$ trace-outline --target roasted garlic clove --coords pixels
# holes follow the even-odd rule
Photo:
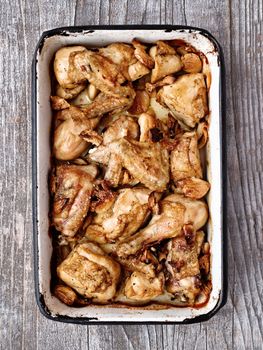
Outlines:
[[[54,291],[55,296],[61,301],[65,304],[70,306],[74,304],[77,300],[78,299],[77,295],[70,287],[63,285],[56,285]]]
[[[200,58],[197,54],[191,53],[185,53],[181,58],[181,59],[183,66],[183,70],[188,73],[198,73],[202,71],[202,62]]]
[[[189,178],[187,178],[180,180],[176,182],[176,187],[187,197],[194,199],[199,199],[205,196],[209,190],[210,188],[210,184],[206,181],[193,177]]]

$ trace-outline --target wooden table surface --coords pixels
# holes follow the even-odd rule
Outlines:
[[[71,350],[78,349],[202,349],[263,349],[263,315],[262,311],[263,285],[262,276],[263,222],[263,158],[263,45],[262,0],[180,0],[176,1],[162,0],[67,0],[39,1],[21,0],[0,0],[1,43],[0,66],[1,108],[1,179],[0,288],[0,348],[4,350],[11,349],[67,349]],[[62,26],[102,24],[126,24],[184,24],[202,27],[210,31],[220,42],[224,52],[226,68],[226,88],[227,104],[225,116],[227,127],[226,143],[227,149],[227,200],[229,288],[227,304],[208,322],[192,325],[163,325],[91,326],[71,325],[49,321],[41,315],[36,305],[34,292],[32,240],[31,179],[31,60],[36,43],[44,30]]]

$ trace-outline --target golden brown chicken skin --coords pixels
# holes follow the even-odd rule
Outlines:
[[[116,289],[120,276],[120,265],[104,253],[104,252],[100,247],[93,243],[81,243],[76,247],[62,263],[58,266],[57,271],[59,278],[69,286],[85,297],[91,299],[95,302],[104,303],[112,299],[116,293]]]
[[[55,227],[57,231],[61,232],[63,235],[71,237],[75,235],[81,226],[88,212],[93,188],[93,181],[97,173],[96,167],[86,165],[82,166],[74,165],[60,165],[55,168],[52,176],[51,189],[53,198],[52,215],[52,223]]]

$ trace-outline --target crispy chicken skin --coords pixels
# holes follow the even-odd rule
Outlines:
[[[119,156],[120,161],[123,167],[127,169],[132,176],[151,190],[159,191],[163,191],[169,181],[169,158],[167,150],[162,147],[159,143],[140,142],[133,140],[129,140],[125,138],[122,138],[111,143],[106,146],[100,146],[89,154],[89,159],[96,162],[104,164],[108,164],[112,153]]]
[[[186,74],[179,77],[173,84],[164,86],[158,93],[158,97],[157,98],[159,102],[170,109],[174,117],[184,125],[191,128],[195,127],[196,123],[198,123],[201,118],[205,117],[208,112],[207,99],[207,91],[204,76],[202,73],[193,73],[191,74]]]
[[[150,44],[134,39],[129,43],[116,42],[103,47],[70,46],[59,49],[55,54],[53,66],[55,79],[50,102],[53,114],[52,151],[52,167],[49,182],[51,199],[50,214],[56,272],[52,281],[52,293],[67,306],[84,306],[92,303],[103,304],[120,303],[141,306],[150,302],[186,306],[202,304],[203,296],[207,301],[212,287],[210,272],[210,247],[202,230],[209,218],[208,206],[203,198],[210,189],[210,184],[204,180],[206,173],[202,166],[205,154],[201,148],[207,144],[209,126],[207,94],[209,86],[207,66],[202,54],[186,43],[178,45],[178,40],[160,41]]]
[[[117,153],[121,158],[123,166],[127,169],[132,176],[151,190],[159,191],[163,191],[169,181],[169,160],[167,151],[158,143],[139,142],[134,140],[129,140],[124,138],[110,144],[111,152]]]
[[[145,188],[136,188],[119,190],[115,199],[111,204],[111,206],[102,211],[100,208],[98,213],[93,219],[90,225],[87,227],[85,235],[87,239],[100,243],[104,243],[112,241],[121,241],[130,236],[139,229],[149,215],[150,211],[148,204],[148,202],[151,191]]]
[[[85,217],[88,213],[91,195],[93,187],[93,181],[97,173],[96,167],[92,165],[93,166],[60,165],[55,168],[55,172],[52,176],[51,189],[53,197],[52,222],[56,229],[64,235],[70,237],[74,236],[81,226]]]
[[[104,253],[104,252],[100,247],[93,243],[82,243],[75,247],[75,248],[63,262],[58,266],[57,271],[59,278],[69,286],[75,290],[84,297],[92,299],[95,302],[104,303],[112,299],[116,293],[116,289],[120,276],[120,265]]]

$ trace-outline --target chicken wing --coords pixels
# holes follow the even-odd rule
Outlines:
[[[165,149],[161,147],[160,143],[136,142],[138,141],[129,140],[125,138],[110,144],[111,151],[120,155],[123,165],[133,177],[142,183],[151,190],[162,191],[166,188],[166,186],[169,181],[169,160],[168,153]]]
[[[95,166],[60,165],[55,168],[55,172],[52,176],[51,189],[53,197],[52,222],[57,230],[66,236],[74,236],[81,226],[89,208],[93,185],[93,181],[97,174],[97,170]]]
[[[204,76],[202,73],[194,73],[190,74],[186,74],[179,77],[173,84],[164,86],[158,93],[157,98],[158,102],[159,102],[170,109],[174,117],[184,125],[189,128],[193,128],[196,124],[201,118],[205,117],[208,112],[207,97],[207,91]]]
[[[103,250],[93,243],[82,243],[75,247],[75,248],[63,262],[58,266],[57,271],[59,278],[72,288],[85,297],[91,299],[95,302],[104,303],[112,299],[115,295],[120,276],[120,267],[118,263],[105,254]]]

